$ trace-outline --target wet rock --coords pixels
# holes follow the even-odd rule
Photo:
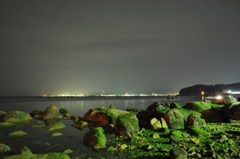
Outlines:
[[[187,126],[191,126],[198,127],[199,128],[207,126],[206,125],[205,120],[193,114],[189,116],[187,120]]]
[[[83,129],[88,127],[89,126],[87,122],[83,121],[79,121],[81,122],[76,122],[73,124],[72,125],[72,126],[81,130],[83,130]]]
[[[54,137],[61,136],[64,134],[60,132],[55,132],[50,135]]]
[[[7,113],[3,111],[0,111],[0,122],[7,114]]]
[[[61,122],[60,119],[50,119],[46,120],[48,119],[44,120],[44,121],[46,125],[46,127],[44,129],[48,131],[51,131],[63,129],[67,126]]]
[[[48,106],[45,110],[42,115],[42,119],[47,119],[45,120],[50,119],[62,118],[62,117],[61,113],[60,113],[58,108],[54,105],[49,105],[51,106]]]
[[[187,159],[187,155],[188,155],[186,151],[182,148],[175,148],[173,149],[169,152],[170,156],[171,159]]]
[[[119,147],[120,150],[123,150],[127,148],[128,146],[125,144],[121,144]]]
[[[4,121],[9,122],[19,122],[29,120],[33,119],[32,118],[29,113],[21,111],[10,111],[6,113],[8,114],[3,118]]]
[[[159,134],[155,133],[152,135],[152,138],[156,139],[160,137]]]
[[[0,142],[0,152],[4,152],[12,150],[11,149],[10,147],[4,144],[1,144]]]
[[[174,129],[184,129],[184,117],[180,111],[178,109],[174,108],[175,109],[171,109],[165,114],[164,115],[164,119],[165,119],[167,124],[169,128]]]
[[[64,149],[64,153],[69,154],[74,152],[74,151],[70,149],[66,149],[65,151]]]
[[[27,135],[29,133],[27,133],[23,131],[15,131],[8,134],[10,136],[15,136],[15,137]]]
[[[43,113],[43,112],[39,110],[35,110],[31,112],[30,115],[35,119],[40,119]]]
[[[67,114],[69,111],[67,109],[63,108],[62,107],[59,111],[62,115]]]
[[[83,141],[84,144],[89,147],[93,149],[98,149],[107,147],[106,146],[106,138],[104,134],[104,131],[102,127],[96,127],[98,128],[94,128],[89,131],[89,132],[85,134]]]
[[[90,109],[85,115],[84,114],[83,120],[87,121],[91,127],[102,127],[109,126],[110,122],[110,120],[104,112],[102,111]]]
[[[119,116],[118,117],[116,121],[115,127],[116,133],[119,133],[119,135],[121,131],[125,131],[129,133],[134,133],[139,131],[139,126],[138,119],[135,114],[129,113],[125,114],[123,114]]]

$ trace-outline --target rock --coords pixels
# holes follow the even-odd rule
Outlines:
[[[223,108],[222,109],[223,114],[226,119],[228,120],[232,119],[233,120],[240,120],[240,102],[234,102],[236,103],[229,104],[225,104]]]
[[[48,106],[45,110],[42,115],[42,119],[49,119],[62,118],[62,116],[58,109],[55,105],[52,105]]]
[[[167,123],[164,118],[162,118],[160,119],[162,127],[163,128],[168,129],[168,127]]]
[[[223,108],[215,108],[211,109],[205,110],[201,112],[201,118],[205,119],[206,122],[211,123],[216,123],[227,122],[227,120],[224,116],[222,109]]]
[[[3,111],[0,111],[0,122],[7,114],[7,113]]]
[[[98,149],[107,147],[106,146],[106,138],[104,134],[104,131],[102,127],[98,127],[96,128],[92,128],[89,132],[85,134],[83,141],[84,144],[89,147],[93,149]]]
[[[206,125],[205,120],[193,114],[189,116],[187,120],[187,126],[191,126],[198,127],[199,128],[207,126]]]
[[[84,121],[79,121],[81,122],[76,122],[73,124],[72,125],[72,126],[81,130],[83,130],[83,129],[88,127],[88,123]]]
[[[21,111],[10,111],[6,113],[8,114],[3,118],[4,121],[11,122],[20,122],[25,121],[33,119],[32,118],[29,113]]]
[[[91,127],[104,127],[109,126],[110,122],[110,120],[105,113],[105,111],[102,111],[90,109],[85,115],[84,114],[83,120],[87,121]]]
[[[178,109],[182,108],[182,106],[176,103],[171,103],[170,106],[171,110],[173,108],[180,108]]]
[[[178,109],[174,108],[175,109],[170,109],[165,115],[164,113],[164,118],[167,124],[170,129],[184,129],[184,118],[180,111]]]
[[[171,159],[187,159],[187,152],[182,148],[175,148],[173,149],[169,152],[170,156]]]
[[[74,152],[74,151],[70,149],[66,149],[65,151],[64,149],[64,153],[69,154]]]
[[[200,112],[202,112],[204,110],[211,109],[212,108],[212,104],[207,102],[191,102],[187,103],[184,107],[183,105],[183,108],[188,109],[194,110]]]
[[[161,111],[167,108],[165,107],[167,106],[163,106],[165,105],[159,102],[154,102],[154,103],[149,106],[148,105],[147,111]]]
[[[0,142],[0,152],[4,152],[12,150],[11,149],[10,147],[4,144],[1,144]]]
[[[62,107],[59,111],[62,115],[67,114],[69,111],[67,109],[63,108]]]
[[[155,139],[160,137],[159,134],[155,133],[152,135],[153,136],[151,137]]]
[[[134,133],[139,131],[139,126],[138,119],[135,114],[129,113],[127,114],[123,114],[119,116],[118,117],[116,121],[115,127],[116,133],[119,133],[119,135],[121,131],[125,131],[129,133]]]
[[[44,129],[48,131],[51,131],[63,129],[67,126],[61,122],[60,119],[47,119],[49,120],[44,120],[44,121],[46,125],[46,127]]]
[[[161,128],[162,128],[162,126],[160,120],[156,119],[157,118],[152,118],[150,121],[150,125],[152,130],[157,130]]]
[[[10,136],[15,136],[15,137],[27,135],[29,133],[27,133],[23,131],[14,131],[14,132],[7,134]]]
[[[145,110],[141,111],[137,114],[138,121],[139,119],[139,126],[142,128],[151,129],[150,124],[150,120],[154,117],[154,113],[152,111],[148,111]]]
[[[2,127],[6,127],[15,126],[15,124],[11,122],[0,122],[0,126]]]
[[[110,104],[109,109],[115,109],[117,108],[113,105],[111,105]]]
[[[125,144],[121,144],[119,147],[120,150],[123,150],[127,148],[128,146]]]
[[[126,111],[133,112],[137,112],[140,111],[136,108],[127,108]]]
[[[55,132],[50,135],[54,137],[61,136],[64,134],[60,132]]]
[[[31,112],[30,115],[35,119],[40,119],[43,113],[44,112],[37,110],[35,110]]]

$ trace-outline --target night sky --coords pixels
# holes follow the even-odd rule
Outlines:
[[[92,94],[103,90],[107,93],[165,93],[178,92],[181,88],[197,84],[215,84],[222,83],[227,84],[240,82],[240,0],[234,0],[143,0],[64,0],[0,0],[0,51],[1,55],[0,66],[1,75],[0,82],[0,95],[35,95],[61,93],[67,93],[77,94],[81,93]]]

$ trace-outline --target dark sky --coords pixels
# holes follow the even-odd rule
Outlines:
[[[223,83],[228,84],[240,81],[240,0],[183,0],[179,1],[173,0],[97,0],[33,0],[0,0],[0,51],[1,55],[0,66],[1,75],[0,82],[0,95],[38,95],[44,93],[52,94],[60,92],[79,93],[89,93],[105,91],[107,93],[145,93],[154,92],[158,93],[177,92],[184,87],[197,84],[212,84]]]

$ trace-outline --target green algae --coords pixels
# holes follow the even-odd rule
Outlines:
[[[10,136],[14,136],[15,137],[27,135],[29,133],[27,133],[23,131],[14,131],[14,132],[7,134]]]
[[[10,151],[12,149],[10,147],[4,144],[0,143],[0,152]]]

